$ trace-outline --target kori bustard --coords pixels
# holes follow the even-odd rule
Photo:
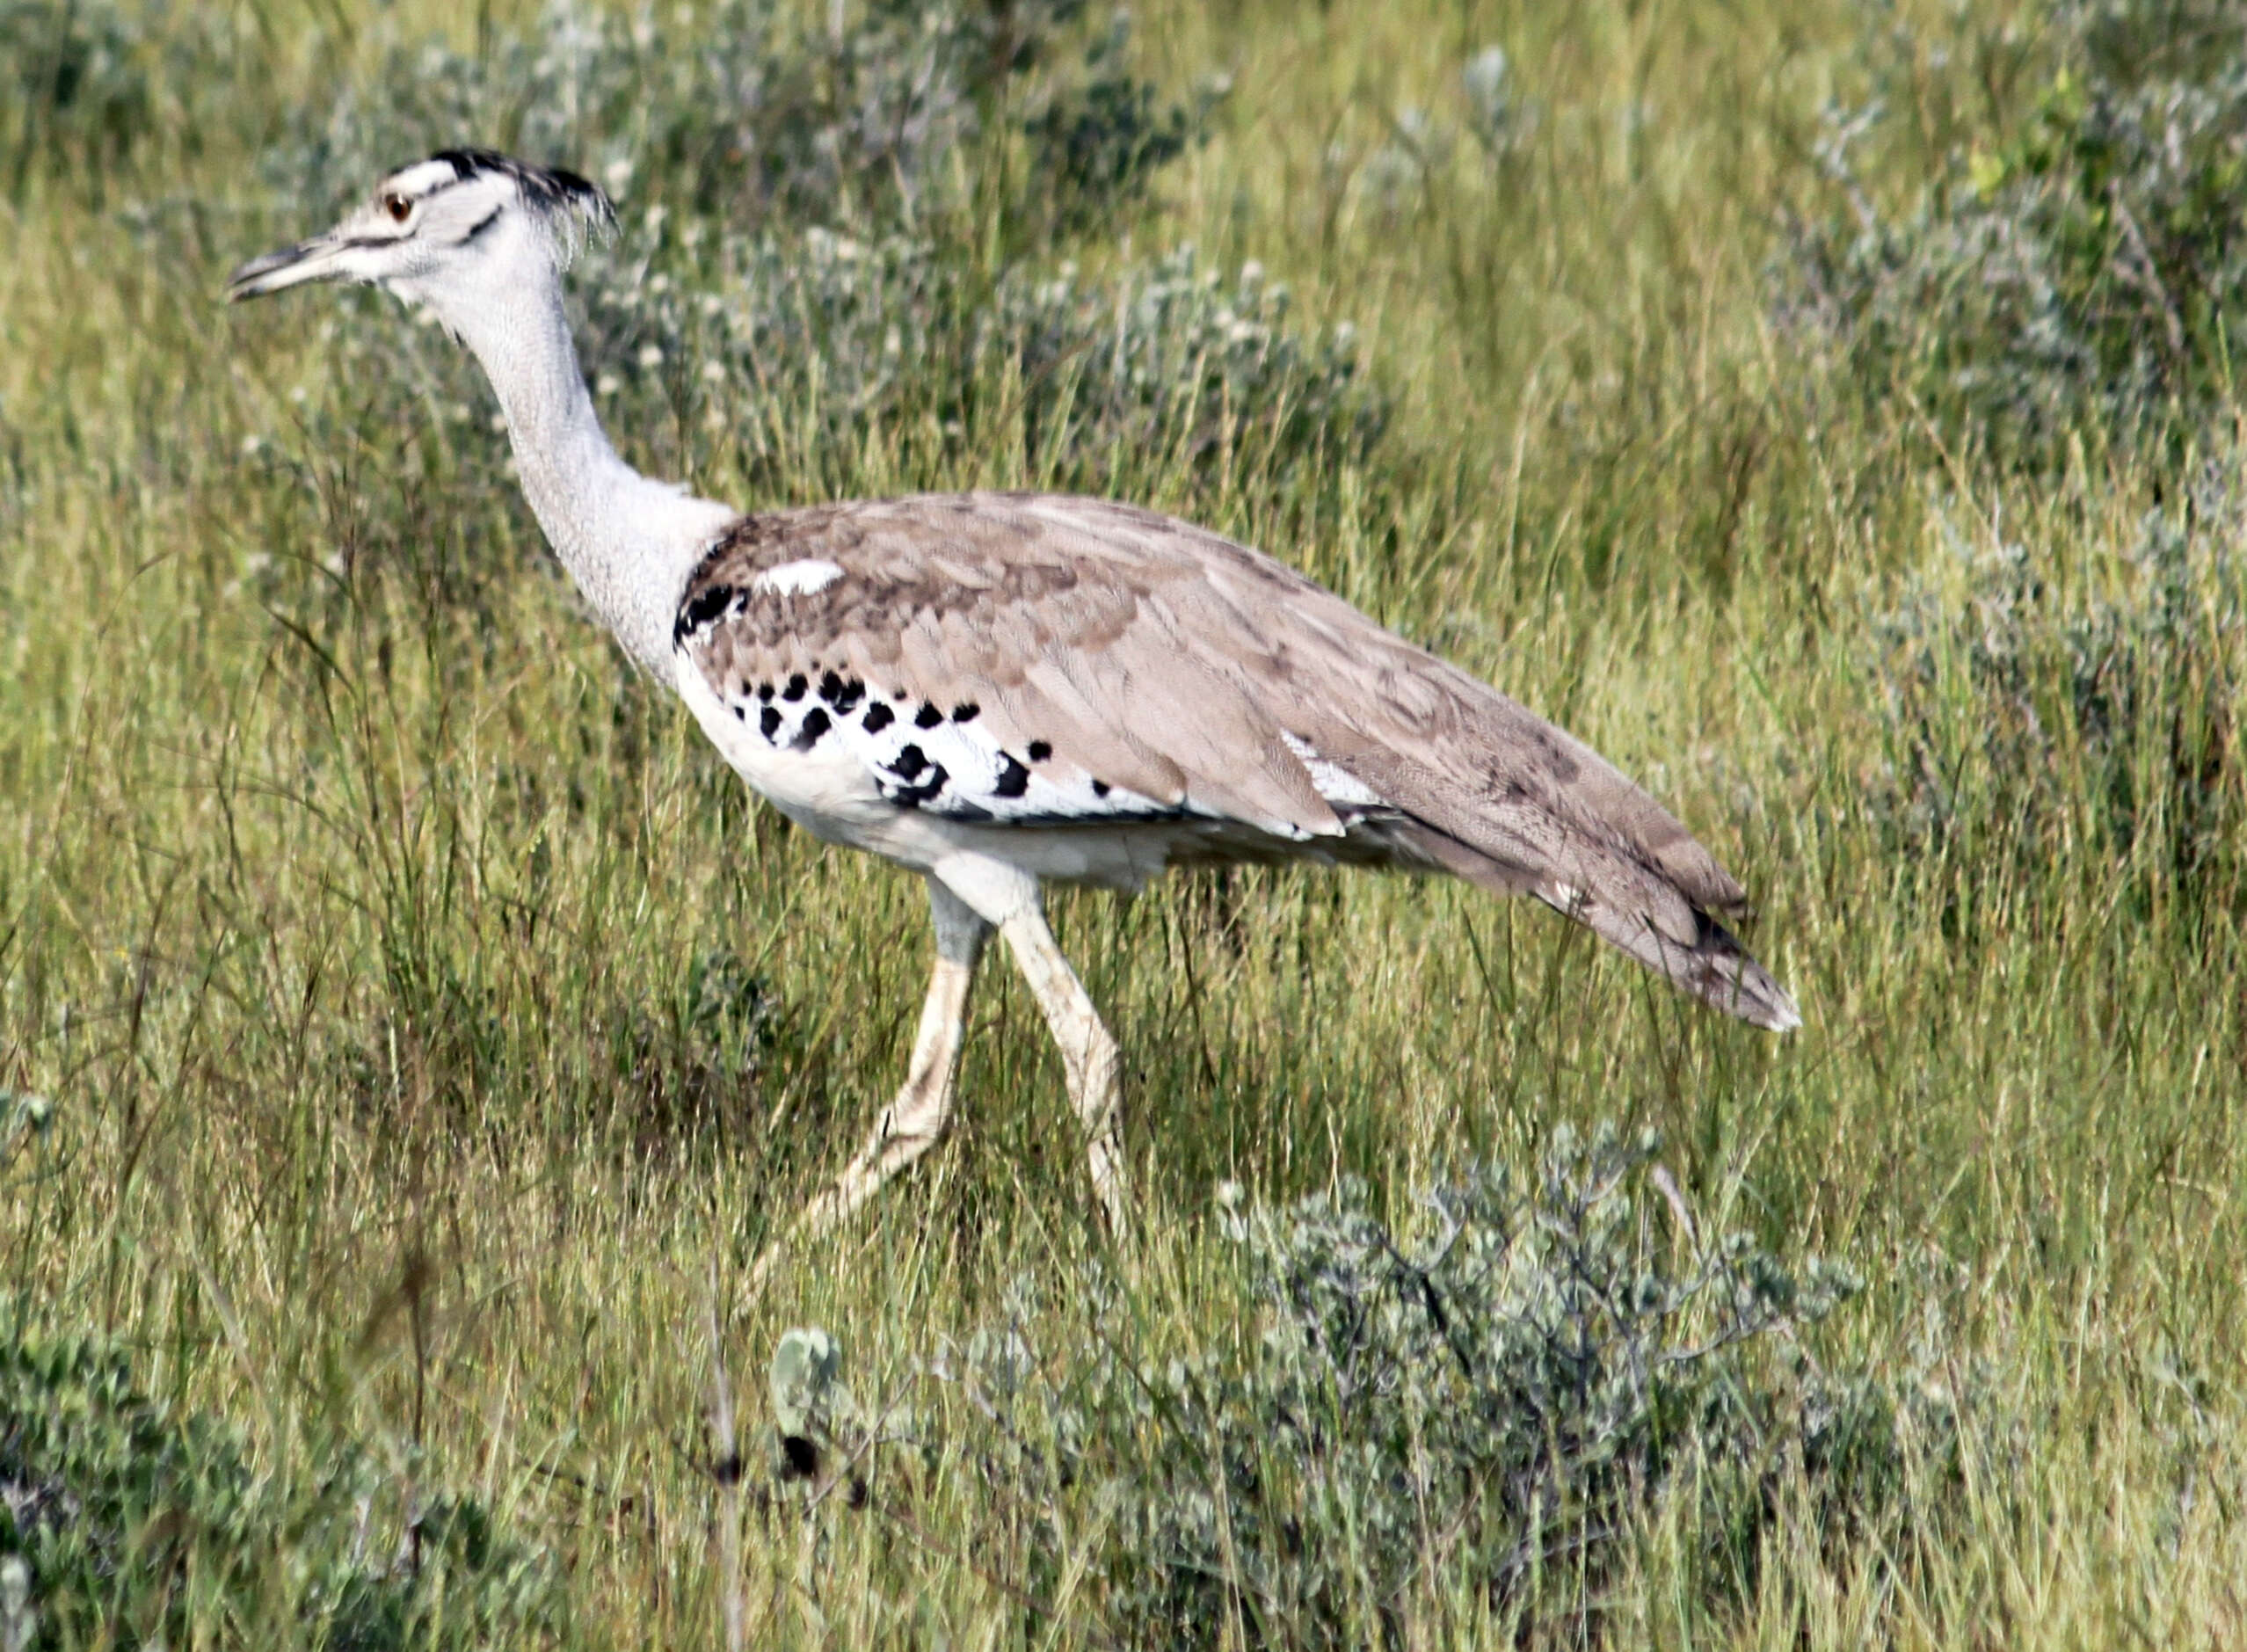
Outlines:
[[[903,1089],[804,1226],[830,1226],[929,1147],[946,1126],[971,972],[992,930],[1003,935],[1052,1030],[1089,1148],[1091,1181],[1112,1225],[1125,1219],[1127,1168],[1117,1139],[1118,1050],[1041,915],[1040,883],[1049,879],[1132,889],[1178,862],[1305,859],[1449,872],[1498,893],[1533,895],[1718,1009],[1768,1030],[1800,1024],[1791,999],[1716,919],[1745,907],[1743,891],[1674,818],[1589,748],[1475,679],[1405,641],[1288,567],[1212,533],[1141,508],[1094,499],[983,491],[745,512],[638,474],[610,446],[583,379],[564,317],[562,273],[582,233],[613,221],[607,199],[583,178],[480,150],[453,150],[396,171],[332,231],[244,264],[230,279],[235,301],[324,280],[379,285],[433,311],[481,360],[502,405],[528,504],[581,592],[635,661],[675,687],[728,763],[782,811],[822,840],[876,852],[923,875],[933,910],[936,959]]]

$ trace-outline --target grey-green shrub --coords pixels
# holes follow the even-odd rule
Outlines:
[[[2032,67],[1992,83],[2029,84],[2018,102],[1957,132],[1901,206],[1889,206],[1858,153],[1880,150],[1891,124],[1908,126],[1916,57],[1948,57],[1874,11],[1872,98],[1860,107],[1833,111],[1821,154],[1829,172],[1823,215],[1799,226],[1782,268],[1780,311],[1800,335],[1834,356],[1847,384],[1872,399],[1909,397],[1953,446],[2040,468],[2056,462],[2070,433],[2159,438],[2191,423],[2230,392],[2234,341],[2247,314],[2247,13],[2211,0],[2062,0],[2035,47],[2010,47]],[[1974,55],[2003,63],[2009,47],[1983,41]]]
[[[1131,197],[1197,132],[1210,98],[1167,103],[1127,66],[1122,11],[1103,30],[1083,27],[1084,0],[1014,0],[1003,6],[951,0],[870,0],[835,12],[836,28],[805,27],[777,0],[722,0],[697,18],[650,6],[624,12],[574,0],[550,0],[532,28],[492,30],[470,54],[433,39],[390,38],[371,75],[338,74],[337,97],[316,105],[275,107],[258,85],[265,36],[254,20],[191,7],[127,7],[109,0],[4,0],[0,12],[0,151],[12,193],[42,173],[105,200],[112,184],[130,186],[144,149],[208,142],[214,126],[240,134],[259,155],[268,183],[297,214],[326,215],[382,170],[433,149],[475,142],[517,150],[745,223],[772,216],[862,227],[913,222],[962,204],[957,153],[983,136],[1016,135],[1028,148],[1007,206],[1029,233]]]
[[[559,1611],[556,1568],[536,1551],[507,1537],[476,1501],[420,1490],[411,1495],[361,1447],[338,1442],[301,1480],[277,1475],[258,1464],[234,1426],[208,1414],[177,1412],[139,1390],[124,1350],[98,1337],[38,1335],[0,1332],[0,1554],[25,1561],[39,1646],[225,1644],[255,1629],[338,1652],[485,1644],[552,1628]]]
[[[671,415],[689,426],[722,427],[754,481],[769,469],[777,486],[808,426],[839,450],[872,423],[936,433],[951,448],[991,440],[1003,423],[1057,484],[1096,490],[1118,470],[1162,455],[1199,469],[1221,453],[1267,472],[1363,459],[1385,423],[1381,398],[1360,380],[1353,338],[1346,331],[1309,337],[1290,327],[1290,294],[1251,266],[1230,281],[1185,249],[1101,283],[1016,266],[992,279],[927,244],[896,237],[865,242],[814,229],[796,238],[738,236],[661,221],[628,238],[616,259],[589,275],[586,327],[607,401],[644,428]]]
[[[2010,541],[1990,549],[1982,535],[1945,523],[1957,566],[1911,580],[1896,605],[1872,619],[1872,678],[1890,767],[1872,801],[1897,851],[1918,856],[1948,846],[1970,847],[1985,867],[2027,870],[2053,860],[2069,839],[2090,832],[2116,864],[2164,881],[2195,879],[2236,863],[2241,798],[2232,717],[2240,685],[2240,640],[2247,622],[2247,521],[2236,455],[2227,450],[2203,459],[2169,506],[2149,511],[2112,557],[2065,579],[2041,547]]]
[[[263,159],[269,187],[295,211],[316,216],[331,212],[383,170],[433,149],[474,142],[578,168],[614,190],[747,228],[810,222],[863,233],[926,229],[964,207],[999,207],[1014,235],[1036,239],[1063,223],[1080,224],[1139,194],[1153,171],[1193,140],[1211,98],[1171,104],[1129,70],[1123,13],[1104,31],[1081,28],[1082,0],[1022,0],[1000,7],[945,0],[870,0],[835,12],[835,29],[805,28],[776,0],[725,0],[691,20],[653,7],[623,12],[573,0],[550,0],[531,28],[498,31],[472,55],[435,40],[394,40],[372,73],[344,83],[333,102],[285,111]],[[1024,143],[1024,164],[1007,169],[995,194],[980,163],[1012,136]],[[198,54],[199,79],[226,70]]]
[[[1847,1272],[1814,1262],[1791,1270],[1744,1235],[1699,1244],[1655,1198],[1654,1142],[1560,1133],[1527,1178],[1489,1165],[1427,1191],[1422,1231],[1407,1238],[1371,1215],[1362,1187],[1287,1207],[1227,1212],[1224,1222],[1255,1324],[1236,1348],[1217,1335],[1205,1352],[1167,1357],[1132,1345],[1120,1300],[1110,1339],[1090,1350],[1054,1346],[1033,1285],[933,1369],[959,1386],[986,1426],[950,1447],[1031,1532],[1065,1532],[1071,1488],[1090,1488],[1109,1521],[1101,1553],[1107,1630],[1124,1645],[1216,1645],[1233,1624],[1253,1643],[1335,1648],[1400,1644],[1410,1596],[1430,1576],[1469,1579],[1500,1618],[1592,1627],[1601,1590],[1663,1500],[1682,1497],[1709,1558],[1708,1587],[1734,1587],[1779,1496],[1806,1486],[1825,1518],[1872,1518],[1898,1482],[1901,1413],[1881,1384],[1827,1377],[1797,1336],[1856,1287]],[[1059,1541],[1044,1557],[1050,1583],[1065,1561]]]

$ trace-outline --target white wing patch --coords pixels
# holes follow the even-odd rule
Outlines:
[[[1384,806],[1385,801],[1356,777],[1335,764],[1320,757],[1307,741],[1292,733],[1284,731],[1282,736],[1291,753],[1304,764],[1320,798],[1329,804],[1340,808],[1373,808]]]
[[[751,591],[787,596],[809,595],[820,592],[843,576],[843,569],[836,563],[820,557],[788,562],[766,570],[752,583]]]
[[[812,753],[825,743],[839,743],[865,766],[882,797],[894,804],[962,822],[1041,826],[1089,825],[1174,819],[1197,811],[1151,799],[1123,787],[1109,785],[1057,756],[1048,743],[1032,739],[1021,751],[1002,748],[972,702],[943,708],[928,702],[892,699],[830,670],[814,681],[802,673],[725,697],[726,709],[777,753]]]

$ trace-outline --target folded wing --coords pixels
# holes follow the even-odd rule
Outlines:
[[[1416,648],[1280,563],[1191,525],[1124,505],[1051,495],[963,494],[816,507],[745,517],[697,569],[680,608],[676,643],[719,695],[754,714],[776,746],[815,730],[847,742],[898,805],[1036,831],[1172,819],[1213,822],[1260,854],[1326,853],[1442,869],[1492,890],[1534,895],[1726,1013],[1773,1030],[1799,1024],[1794,1005],[1715,917],[1745,908],[1743,891],[1676,819],[1589,748],[1477,680]]]

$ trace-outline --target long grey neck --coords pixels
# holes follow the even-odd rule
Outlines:
[[[558,273],[548,269],[543,280],[525,281],[450,320],[485,368],[504,411],[525,495],[553,549],[593,608],[637,662],[665,681],[672,680],[672,625],[687,578],[709,543],[738,513],[724,506],[690,497],[681,487],[642,476],[617,455],[603,431],[578,366],[562,302]]]

